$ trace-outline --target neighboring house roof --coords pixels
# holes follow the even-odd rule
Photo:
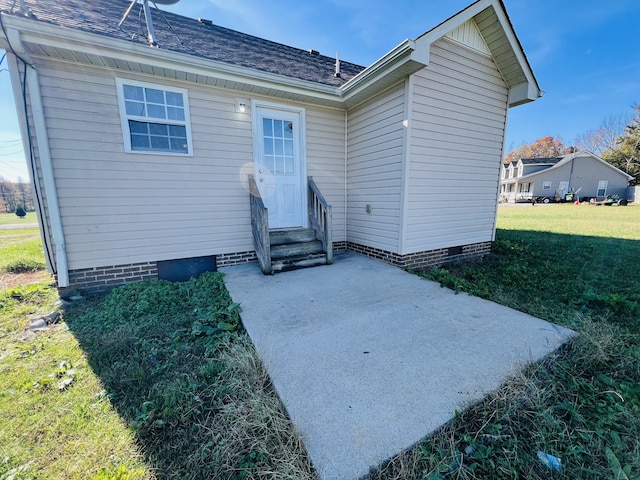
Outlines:
[[[526,158],[520,159],[523,165],[554,165],[561,161],[565,157],[549,157],[547,158]]]
[[[215,25],[207,25],[197,20],[152,9],[153,23],[159,48],[151,48],[147,45],[144,15],[130,14],[121,27],[117,24],[130,3],[129,0],[102,0],[98,2],[83,0],[0,0],[0,7],[6,32],[0,35],[0,47],[11,49],[17,47],[2,41],[2,36],[13,37],[14,44],[24,44],[34,54],[101,66],[124,71],[142,72],[238,90],[250,94],[259,94],[336,107],[348,107],[358,104],[428,65],[431,44],[471,19],[475,22],[500,70],[509,89],[509,105],[513,106],[536,100],[542,94],[501,0],[480,0],[414,40],[406,40],[366,68],[352,63],[341,61],[341,77],[335,77],[335,59],[273,42]],[[35,17],[27,18],[19,8],[23,1]]]
[[[566,155],[562,157],[554,158],[548,158],[538,159],[547,162],[551,164],[548,168],[534,172],[530,174],[515,178],[503,179],[501,183],[512,183],[516,181],[520,182],[520,181],[529,179],[537,175],[543,174],[547,174],[551,171],[556,170],[575,159],[582,157],[591,157],[613,171],[627,178],[628,181],[633,180],[632,176],[617,168],[591,152],[585,150]],[[537,160],[535,159],[526,159],[529,160]],[[555,164],[551,162],[555,160]]]

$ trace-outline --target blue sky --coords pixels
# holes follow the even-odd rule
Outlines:
[[[596,128],[609,116],[634,114],[632,106],[640,101],[640,52],[637,35],[640,18],[640,2],[636,0],[504,0],[509,15],[545,96],[536,102],[510,109],[508,120],[506,146],[507,151],[546,135],[559,136],[570,145],[577,135]],[[223,26],[303,49],[312,48],[332,57],[338,52],[343,60],[367,66],[407,38],[415,38],[469,5],[472,0],[316,0],[309,2],[286,0],[183,0],[177,4],[160,8],[195,18],[203,17]],[[26,179],[28,175],[20,145],[14,106],[5,63],[0,66],[0,175],[13,179],[20,176]]]

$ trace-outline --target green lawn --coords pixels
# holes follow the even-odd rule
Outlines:
[[[282,407],[238,317],[238,306],[231,302],[220,274],[208,274],[186,283],[151,281],[128,285],[75,304],[64,316],[64,322],[35,336],[26,334],[30,315],[49,312],[56,292],[46,283],[0,291],[0,479],[65,478],[90,479],[314,479],[314,475],[298,436]],[[454,289],[487,298],[577,330],[581,335],[556,355],[518,375],[484,402],[456,415],[455,419],[430,438],[371,473],[369,479],[604,479],[640,479],[640,207],[547,206],[500,207],[497,238],[491,255],[479,261],[436,269],[422,274]],[[537,457],[538,450],[562,459],[562,471],[550,471]],[[0,238],[18,246],[36,231],[19,240],[17,230]]]
[[[38,228],[23,228],[19,229],[0,229],[0,273],[9,272],[17,273],[41,270],[45,269],[45,262],[41,239]]]
[[[640,274],[640,206],[613,207],[561,204],[545,206],[499,207],[497,239],[491,255],[480,261],[434,269],[423,275],[459,292],[469,292],[576,330],[581,334],[572,344],[541,364],[532,367],[479,405],[459,414],[449,425],[410,452],[395,459],[372,475],[372,479],[426,478],[431,480],[455,478],[472,479],[516,478],[537,479],[640,479]],[[556,473],[542,464],[537,455],[538,450],[561,458],[562,470]]]
[[[22,218],[19,217],[13,213],[0,213],[0,225],[16,225],[32,223],[38,223],[37,217],[35,212],[28,212],[26,216]]]

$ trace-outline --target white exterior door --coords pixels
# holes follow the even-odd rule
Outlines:
[[[560,181],[559,184],[558,190],[559,190],[561,198],[564,199],[564,197],[568,192],[569,182],[567,181]]]
[[[306,174],[304,162],[304,110],[259,104],[254,107],[255,178],[263,201],[268,210],[270,228],[307,227],[306,202]]]

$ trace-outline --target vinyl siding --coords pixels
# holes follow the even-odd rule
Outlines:
[[[125,153],[116,90],[115,73],[107,69],[62,66],[48,61],[39,66],[41,84],[70,269],[75,269],[247,251],[254,249],[251,233],[248,193],[241,179],[241,170],[253,161],[251,114],[236,113],[234,92],[154,77],[122,75],[123,78],[187,89],[193,142],[193,156],[186,156]],[[338,224],[336,241],[344,237],[344,181],[344,144],[343,113],[313,107],[307,109],[308,174],[315,175],[320,188],[327,187],[326,197],[336,204],[334,218]],[[323,149],[319,146],[326,142],[332,146]]]
[[[411,77],[411,105],[408,153],[408,180],[406,198],[405,232],[402,253],[407,254],[427,250],[489,241],[493,239],[502,152],[505,130],[508,90],[496,66],[489,56],[444,39],[432,44],[430,65]]]
[[[606,195],[616,195],[626,199],[628,181],[625,176],[590,156],[576,156],[573,167],[571,161],[559,167],[540,172],[523,180],[534,184],[533,191],[533,196],[545,196],[554,197],[561,181],[569,181],[569,190],[578,191],[579,199],[586,199],[597,195],[599,181],[608,180]],[[543,190],[543,184],[546,180],[551,182],[551,190]]]
[[[347,241],[398,253],[400,233],[403,143],[404,139],[404,82],[349,112],[347,121],[348,127],[348,170],[347,221],[348,226]],[[371,213],[366,212],[366,205],[372,205]]]
[[[332,240],[337,242],[346,240],[345,231],[346,212],[345,197],[345,140],[345,113],[341,110],[306,108],[306,120],[307,174],[312,177],[327,201],[332,207]]]

